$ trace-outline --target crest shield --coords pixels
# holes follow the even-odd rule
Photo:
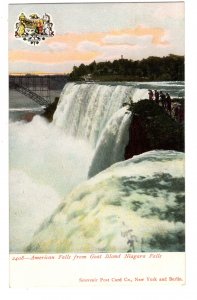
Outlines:
[[[23,40],[28,42],[33,45],[37,45],[43,40],[44,40],[49,37],[54,37],[53,24],[51,21],[51,17],[50,15],[45,13],[43,17],[39,17],[36,13],[34,13],[28,16],[30,17],[26,17],[24,13],[20,13],[19,20],[20,21],[15,24],[15,37],[23,39]]]

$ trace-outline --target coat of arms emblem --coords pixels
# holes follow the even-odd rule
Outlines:
[[[49,37],[53,37],[54,36],[53,25],[50,15],[49,15],[45,13],[42,18],[40,17],[36,14],[31,14],[28,19],[23,12],[21,13],[19,17],[19,22],[16,23],[16,27],[15,36],[17,38],[21,38],[25,41],[26,41],[33,45],[37,45],[43,40],[44,40]]]

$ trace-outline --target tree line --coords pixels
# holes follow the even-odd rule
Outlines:
[[[114,61],[98,62],[98,63],[94,61],[88,65],[82,64],[78,67],[74,66],[72,71],[69,75],[69,80],[83,80],[87,76],[94,80],[113,80],[148,81],[184,81],[184,56],[171,54],[167,56],[161,57],[151,56],[145,59],[139,60],[135,60],[137,61],[122,58]]]

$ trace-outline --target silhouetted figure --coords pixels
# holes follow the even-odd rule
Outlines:
[[[166,104],[166,108],[170,115],[171,115],[172,108],[171,105],[171,98],[169,94],[170,93],[166,93],[166,100],[165,98]]]
[[[166,98],[164,93],[161,91],[160,90],[159,97],[160,95],[160,100],[163,108],[165,108],[165,102]]]
[[[153,91],[152,90],[148,90],[149,100],[153,100]]]
[[[159,104],[159,93],[156,89],[154,92],[154,99],[157,104]]]

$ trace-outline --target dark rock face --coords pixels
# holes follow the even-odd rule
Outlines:
[[[129,142],[126,148],[125,149],[125,159],[127,159],[131,158],[135,155],[137,155],[147,151],[152,150],[149,144],[148,137],[147,139],[147,134],[145,128],[145,123],[144,125],[145,120],[139,116],[135,115],[134,114],[129,130]]]
[[[53,115],[57,107],[58,101],[59,101],[59,97],[56,97],[53,103],[52,103],[48,106],[45,108],[45,112],[41,115],[44,117],[50,122],[52,122],[53,118]]]
[[[148,100],[142,100],[134,105],[133,112],[133,118],[129,130],[129,142],[125,150],[125,159],[131,158],[136,155],[152,150],[174,150],[184,152],[184,128],[183,124],[180,124],[168,115],[164,109],[152,101]]]

